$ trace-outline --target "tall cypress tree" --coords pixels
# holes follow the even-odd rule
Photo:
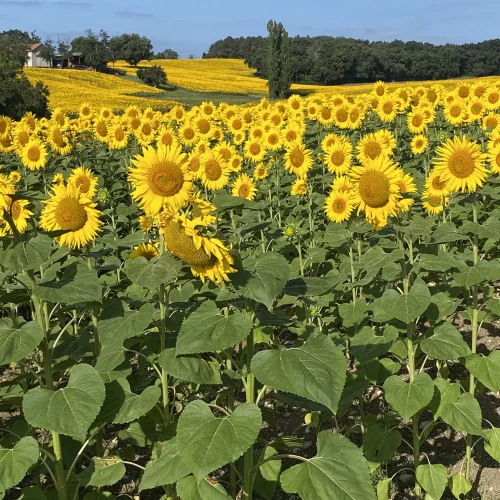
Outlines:
[[[281,23],[270,20],[267,26],[269,35],[268,42],[268,80],[269,94],[271,98],[283,97],[290,88],[292,81],[291,54],[291,43],[287,32]]]

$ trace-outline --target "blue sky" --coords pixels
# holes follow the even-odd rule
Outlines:
[[[476,42],[500,36],[498,29],[500,19],[499,0],[482,0],[478,2],[463,0],[373,0],[255,0],[239,2],[231,0],[200,1],[196,0],[69,0],[0,0],[0,31],[16,28],[28,31],[36,30],[42,38],[71,39],[82,34],[88,27],[96,31],[103,28],[112,36],[127,32],[136,32],[151,39],[156,52],[170,47],[178,51],[181,57],[187,57],[191,54],[199,58],[215,40],[231,36],[266,35],[266,25],[269,18],[282,22],[290,35],[327,35],[389,41],[393,39],[427,41],[435,44]]]

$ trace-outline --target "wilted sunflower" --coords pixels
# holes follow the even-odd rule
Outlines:
[[[165,204],[178,208],[185,206],[189,200],[193,188],[192,175],[188,169],[186,154],[181,152],[181,145],[167,147],[159,144],[156,149],[152,147],[143,148],[142,155],[136,155],[131,161],[135,168],[130,168],[128,178],[134,188],[132,196],[147,215],[157,215],[162,209]]]
[[[303,176],[305,177],[300,177],[295,180],[292,186],[290,194],[294,196],[304,196],[308,194],[307,179],[307,177]]]
[[[134,259],[139,257],[143,257],[149,260],[155,257],[159,256],[159,252],[157,246],[151,243],[142,243],[134,247],[133,251],[130,253],[129,258]]]
[[[311,152],[302,142],[295,142],[288,145],[284,157],[286,161],[285,166],[289,171],[299,177],[304,177],[313,165],[313,160]]]
[[[456,136],[451,139],[448,139],[445,144],[437,148],[438,157],[434,159],[434,166],[435,172],[440,174],[440,178],[445,181],[450,192],[463,191],[475,192],[482,185],[487,176],[487,171],[484,166],[486,155],[482,153],[480,147],[477,143],[470,141],[466,138],[460,138]]]
[[[160,216],[161,232],[166,250],[170,251],[179,258],[191,266],[192,275],[199,276],[203,283],[207,277],[215,282],[231,281],[228,274],[237,271],[231,267],[234,261],[229,249],[218,239],[205,236],[200,232],[207,224],[199,219],[192,221],[185,216],[174,215],[171,211],[165,211]]]
[[[401,198],[399,182],[402,178],[403,174],[390,159],[383,157],[379,157],[378,159],[367,162],[364,166],[358,167],[353,167],[350,176],[353,186],[353,201],[358,207],[358,213],[364,211],[367,217],[371,222],[375,218],[382,220],[397,213],[397,201]]]
[[[411,142],[411,150],[414,155],[418,155],[421,154],[427,149],[428,145],[428,140],[426,136],[422,135],[418,135],[414,136]]]
[[[62,185],[53,185],[53,193],[50,199],[43,202],[45,205],[40,217],[40,224],[43,229],[47,231],[68,231],[56,239],[60,246],[66,245],[72,248],[79,248],[84,246],[93,241],[96,237],[97,233],[100,229],[101,223],[100,218],[101,212],[95,208],[96,204],[86,197],[81,195],[79,189],[70,184],[66,186]]]
[[[72,172],[68,179],[68,183],[72,183],[75,187],[80,189],[80,193],[85,196],[89,198],[93,198],[95,194],[98,180],[96,176],[92,172],[90,169],[83,167],[76,167]]]
[[[31,170],[37,170],[45,167],[47,159],[47,151],[45,147],[42,142],[37,139],[31,139],[23,148],[21,152],[21,160],[24,166],[25,166]]]
[[[253,173],[253,177],[256,179],[260,180],[265,179],[268,175],[268,170],[265,164],[263,163],[259,163],[255,168]]]
[[[355,207],[350,193],[343,191],[332,191],[328,196],[325,201],[324,209],[327,216],[331,221],[338,223],[348,220]]]
[[[252,200],[254,199],[257,192],[254,182],[251,177],[246,174],[242,174],[238,177],[237,177],[233,184],[232,193],[233,196],[242,198]]]
[[[339,142],[329,147],[324,154],[324,162],[330,172],[339,175],[347,173],[351,167],[352,159],[352,145],[348,142],[339,141]]]
[[[30,204],[27,200],[21,199],[11,201],[8,207],[5,208],[4,215],[6,211],[10,216],[16,228],[19,233],[24,233],[28,226],[27,221],[34,214],[26,207]],[[12,232],[12,229],[8,223],[6,223],[5,227],[5,231],[8,235]]]
[[[229,176],[231,172],[231,168],[228,162],[224,159],[222,155],[212,150],[210,150],[201,156],[201,173],[200,177],[204,185],[209,189],[213,191],[221,189],[225,187],[229,180]]]

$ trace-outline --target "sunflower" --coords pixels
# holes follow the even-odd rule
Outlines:
[[[206,200],[201,196],[199,192],[195,192],[191,198],[190,203],[193,209],[190,215],[194,218],[198,218],[204,221],[208,224],[212,224],[216,222],[217,219],[212,215],[216,211],[216,207],[211,203]]]
[[[485,101],[486,107],[491,110],[495,110],[499,108],[500,106],[500,92],[498,88],[494,87],[490,87],[486,92],[484,96],[483,96]]]
[[[21,160],[24,166],[25,166],[31,170],[37,170],[45,167],[47,159],[47,151],[45,147],[42,142],[36,139],[31,139],[23,148],[21,152]]]
[[[294,143],[292,142],[302,141],[304,131],[300,124],[295,122],[289,122],[281,131],[281,139],[285,147],[289,144]]]
[[[461,100],[457,100],[450,103],[446,103],[443,109],[446,120],[450,123],[455,126],[461,124],[466,120],[467,116],[467,108],[465,104]]]
[[[373,93],[378,97],[380,98],[387,94],[387,86],[384,82],[380,81],[377,81],[374,85],[373,89]]]
[[[484,100],[479,97],[474,97],[470,99],[467,105],[468,116],[470,121],[479,120],[486,109],[486,104]]]
[[[431,195],[425,190],[422,196],[422,206],[428,213],[432,215],[436,215],[442,213],[445,207],[449,203],[449,199],[447,196],[439,195]]]
[[[166,250],[190,265],[193,276],[199,276],[204,283],[206,278],[218,283],[230,280],[228,274],[236,272],[232,267],[234,260],[228,248],[218,239],[205,236],[200,232],[205,226],[204,222],[199,219],[191,221],[185,216],[173,215],[167,211],[160,215],[161,232]]]
[[[99,115],[101,119],[107,121],[112,119],[113,118],[113,114],[111,110],[110,109],[106,107],[102,107],[99,111]]]
[[[30,128],[26,124],[19,123],[15,128],[13,132],[13,137],[15,149],[20,151],[27,145],[31,138]]]
[[[487,153],[487,158],[490,165],[490,169],[492,173],[499,174],[500,172],[500,144],[490,150],[488,154]]]
[[[67,137],[66,138],[61,129],[59,125],[54,125],[47,131],[47,139],[49,143],[52,150],[62,155],[68,154],[72,150],[72,146],[70,142]]]
[[[304,105],[304,101],[303,101],[302,97],[296,94],[292,94],[288,99],[287,103],[290,109],[291,109],[296,112],[301,111]]]
[[[240,154],[235,153],[231,159],[229,164],[232,171],[235,172],[241,171],[243,162],[243,158]]]
[[[0,138],[4,138],[5,137],[10,133],[10,129],[12,124],[12,120],[8,117],[4,116],[0,116]]]
[[[181,127],[178,132],[179,140],[184,146],[191,147],[197,143],[200,139],[200,135],[196,128],[190,123],[186,121]]]
[[[280,149],[282,145],[281,131],[276,128],[270,128],[265,134],[263,139],[263,143],[268,151],[274,151]]]
[[[15,189],[13,184],[7,175],[0,174],[0,209],[6,209],[10,206],[11,202],[11,195],[15,194]]]
[[[354,130],[359,128],[362,126],[365,115],[364,105],[359,106],[355,104],[349,108],[349,120],[348,125],[349,129]]]
[[[244,153],[245,157],[253,163],[258,163],[262,161],[266,153],[266,149],[263,143],[260,139],[254,139],[252,140],[248,140],[245,144],[244,149]]]
[[[308,194],[307,181],[307,177],[303,176],[305,177],[298,177],[294,182],[291,189],[291,193],[290,194],[294,196],[304,196]]]
[[[295,142],[288,145],[284,157],[286,161],[285,166],[288,170],[300,178],[308,173],[313,164],[312,152],[301,142]]]
[[[389,154],[389,150],[385,140],[379,133],[369,133],[362,137],[357,146],[357,157],[363,164],[375,159],[385,157]]]
[[[408,129],[409,129],[411,133],[416,134],[421,134],[427,129],[428,123],[424,113],[419,107],[414,107],[410,113],[408,113],[407,120]]]
[[[348,220],[355,207],[351,196],[348,192],[342,191],[332,191],[328,196],[325,201],[324,209],[327,216],[332,222],[340,223]]]
[[[148,261],[154,258],[159,256],[159,252],[157,246],[151,243],[142,243],[134,247],[133,251],[130,253],[129,258],[134,259],[140,257],[145,257]]]
[[[226,186],[229,180],[229,176],[231,172],[231,168],[229,164],[222,155],[212,150],[208,150],[201,158],[201,173],[200,177],[205,187],[213,191],[222,189]]]
[[[21,174],[17,171],[11,171],[9,174],[9,180],[14,183],[19,183],[21,180]]]
[[[351,181],[349,177],[347,176],[337,176],[334,180],[332,184],[332,191],[347,192],[351,191],[353,186]]]
[[[80,117],[87,119],[89,119],[93,116],[93,112],[90,104],[86,102],[80,106],[79,111]]]
[[[182,120],[185,114],[185,110],[182,105],[177,105],[171,110],[170,115],[172,119],[178,121]]]
[[[334,123],[335,118],[331,108],[327,105],[323,105],[319,110],[317,117],[318,121],[324,125],[328,126]]]
[[[322,150],[326,152],[330,147],[335,145],[339,143],[339,142],[343,143],[348,142],[348,140],[345,136],[341,136],[333,133],[329,133],[323,138],[321,142],[321,146]]]
[[[308,104],[307,109],[307,115],[308,119],[312,120],[316,120],[320,109],[317,103],[312,102]]]
[[[147,146],[151,144],[155,138],[155,131],[150,120],[148,119],[142,119],[139,127],[135,131],[135,135],[139,144],[143,146]]]
[[[383,157],[378,157],[377,159],[366,162],[364,166],[354,167],[350,173],[350,177],[353,184],[353,201],[358,207],[358,214],[362,211],[366,214],[368,221],[377,218],[380,220],[385,219],[390,215],[395,215],[397,212],[397,201],[401,198],[399,182],[402,178],[403,174],[390,159]]]
[[[487,115],[483,116],[482,121],[482,127],[488,135],[489,134],[493,133],[492,132],[500,127],[500,116],[496,113],[488,113]]]
[[[463,139],[456,136],[452,139],[448,139],[444,145],[437,148],[438,157],[434,159],[435,172],[440,174],[440,178],[447,183],[450,192],[463,191],[473,192],[482,185],[487,176],[487,171],[483,164],[486,159],[486,155],[481,152],[480,146],[464,137]]]
[[[396,140],[393,134],[390,130],[386,129],[381,129],[375,133],[376,135],[386,147],[388,153],[392,153],[392,151],[396,148],[397,144]]]
[[[159,144],[156,149],[152,147],[143,148],[142,155],[136,155],[131,161],[135,168],[130,168],[128,178],[134,188],[132,198],[137,201],[140,207],[148,215],[157,215],[162,209],[165,204],[180,208],[186,205],[190,198],[193,185],[192,176],[188,169],[186,154],[181,152],[181,145],[167,147]]]
[[[412,140],[411,143],[411,150],[414,155],[419,155],[423,153],[427,149],[428,145],[428,140],[426,136],[424,135],[415,135]]]
[[[109,130],[109,148],[112,149],[119,150],[124,149],[128,146],[128,142],[129,134],[126,130],[123,124],[118,123],[111,126]]]
[[[208,117],[213,117],[216,110],[215,111],[215,106],[213,102],[211,101],[204,101],[200,106],[201,113],[205,116]]]
[[[89,198],[95,197],[96,189],[98,180],[96,176],[94,176],[91,170],[87,168],[83,167],[79,167],[74,169],[68,179],[68,183],[72,184],[76,187],[80,189],[80,193],[85,196]]]
[[[100,142],[107,143],[110,141],[109,131],[107,122],[101,119],[102,120],[98,120],[95,124],[94,131],[95,138],[99,140]]]
[[[265,179],[268,175],[268,170],[265,164],[261,163],[257,165],[256,166],[253,173],[253,177],[256,179],[261,180]]]
[[[16,228],[19,233],[24,233],[28,226],[27,221],[33,214],[27,207],[30,203],[26,200],[22,199],[18,199],[10,202],[9,206],[5,208],[5,212],[9,213]],[[12,233],[12,229],[8,223],[5,226],[5,232],[8,234]]]
[[[62,173],[57,173],[53,176],[52,181],[52,185],[64,185],[65,179],[64,181],[64,177]]]
[[[157,138],[156,136],[157,143],[163,144],[165,146],[171,146],[178,141],[177,137],[174,130],[168,127],[164,126],[158,131]]]
[[[344,174],[348,172],[351,166],[352,160],[352,146],[349,142],[339,141],[338,143],[328,148],[324,155],[324,162],[330,172],[336,174]]]
[[[431,196],[443,196],[450,192],[449,191],[446,181],[442,179],[441,174],[434,169],[432,169],[425,181],[425,191]]]
[[[205,140],[209,140],[213,136],[214,130],[211,120],[204,116],[205,115],[200,115],[193,120],[193,124],[195,128],[198,132],[200,136],[204,138]]]
[[[477,81],[472,85],[471,90],[474,96],[480,98],[484,95],[488,88],[489,84],[489,82],[484,80]]]
[[[242,132],[245,130],[246,126],[241,116],[238,115],[234,115],[229,121],[227,125],[228,125],[230,131],[234,134],[239,133],[237,132]]]
[[[97,206],[88,198],[81,195],[79,189],[70,184],[66,186],[62,185],[56,185],[52,187],[53,193],[50,199],[43,202],[45,205],[40,217],[40,224],[42,228],[47,231],[67,231],[56,239],[60,246],[66,245],[72,248],[80,248],[92,242],[96,237],[101,225],[100,217],[101,212],[95,208]]]
[[[232,193],[233,196],[251,200],[255,198],[257,191],[255,184],[251,177],[246,174],[242,174],[233,182]]]
[[[389,96],[385,96],[380,99],[376,111],[381,120],[389,123],[394,121],[396,117],[396,106],[395,102],[393,98]]]
[[[342,129],[346,129],[350,127],[349,114],[349,106],[346,102],[341,104],[333,105],[332,113],[333,117],[333,123],[338,127]]]

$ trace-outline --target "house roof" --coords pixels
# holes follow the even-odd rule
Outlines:
[[[41,44],[43,43],[34,43],[36,44],[31,44],[28,50],[29,52],[33,52],[34,51],[43,45]]]

